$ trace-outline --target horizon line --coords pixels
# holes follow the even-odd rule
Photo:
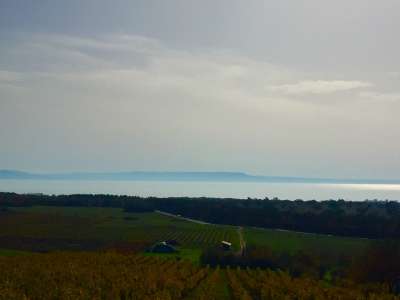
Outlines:
[[[0,169],[0,179],[4,179],[4,173],[8,173],[9,176],[15,179],[55,179],[50,177],[55,176],[61,177],[64,176],[111,176],[146,175],[150,176],[153,175],[166,176],[171,175],[180,176],[207,176],[235,176],[239,179],[238,177],[252,181],[291,181],[308,182],[345,183],[368,183],[383,184],[388,183],[400,184],[400,179],[394,178],[387,179],[381,178],[377,178],[373,179],[369,178],[358,178],[328,177],[289,176],[281,175],[258,175],[241,171],[141,171],[143,170],[135,171],[134,170],[128,171],[80,171],[58,172],[38,172],[24,171],[13,169]],[[31,176],[37,178],[18,178],[16,177]],[[39,178],[48,176],[49,178]],[[135,180],[133,177],[129,180]],[[66,178],[70,180],[74,178]],[[147,180],[151,180],[151,178],[147,178]],[[138,177],[136,180],[140,180]],[[84,178],[79,178],[83,180]]]

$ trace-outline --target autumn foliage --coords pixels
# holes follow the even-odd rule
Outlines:
[[[0,257],[0,299],[159,299],[299,299],[400,299],[389,292],[387,286],[378,284],[366,287],[345,283],[335,286],[327,286],[324,282],[307,278],[293,278],[285,272],[256,269],[238,268],[216,268],[196,266],[187,261],[149,257],[141,255],[127,255],[111,252],[66,252],[62,253],[33,254],[11,257]]]

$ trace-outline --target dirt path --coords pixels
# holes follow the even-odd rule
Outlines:
[[[240,245],[240,249],[238,253],[238,255],[243,256],[246,248],[246,244],[243,234],[243,228],[244,227],[240,226],[238,228],[239,241]]]
[[[195,223],[205,225],[210,225],[211,223],[204,222],[199,220],[188,218],[166,212],[158,210],[155,210],[155,212],[166,216],[177,218],[183,220],[184,220]]]

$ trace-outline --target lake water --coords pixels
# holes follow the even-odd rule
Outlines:
[[[164,181],[160,182],[154,181],[88,181],[44,180],[0,180],[0,192],[60,194],[87,193],[150,196],[166,197],[170,196],[211,197],[254,198],[277,197],[281,199],[301,199],[308,200],[313,199],[317,200],[336,199],[341,198],[347,200],[352,200],[361,201],[366,199],[395,200],[400,200],[400,185],[392,184],[322,184],[300,183],[255,183],[221,182],[168,182]]]

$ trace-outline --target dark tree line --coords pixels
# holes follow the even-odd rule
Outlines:
[[[171,198],[158,198],[152,197],[146,198],[131,196],[107,195],[52,195],[30,194],[0,193],[0,206],[6,207],[17,206],[47,205],[52,206],[76,206],[119,207],[128,212],[145,212],[160,210],[212,223],[283,229],[315,233],[372,238],[400,238],[400,203],[393,201],[371,201],[355,202],[339,200],[317,201],[305,201],[299,200],[293,201],[274,199],[238,199],[169,197]]]

